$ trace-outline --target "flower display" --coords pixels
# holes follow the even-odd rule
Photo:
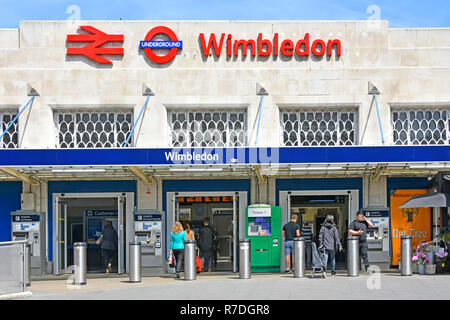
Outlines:
[[[448,255],[448,253],[444,251],[445,252],[436,252],[435,255],[437,259],[437,260],[441,261],[445,261]]]

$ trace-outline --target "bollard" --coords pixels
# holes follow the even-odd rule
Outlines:
[[[195,247],[196,245],[196,241],[192,240],[185,240],[184,243],[184,279],[187,280],[196,280],[196,251]]]
[[[305,238],[301,237],[297,237],[293,239],[294,241],[294,278],[306,277],[305,276],[306,268],[306,264],[305,255],[306,251]]]
[[[359,250],[359,236],[348,235],[347,246],[347,262],[348,276],[351,277],[357,277],[359,274],[360,263]]]
[[[239,241],[239,278],[242,279],[250,279],[251,277],[251,255],[250,240],[248,239],[244,239]]]
[[[28,242],[25,246],[25,285],[28,287],[32,286],[31,285],[31,244],[29,243]]]
[[[78,242],[73,244],[74,250],[74,255],[75,275],[74,284],[77,285],[85,285],[86,283],[86,271],[87,267],[86,258],[86,243],[84,242]]]
[[[141,243],[139,242],[130,242],[129,245],[129,261],[130,265],[129,272],[129,281],[133,283],[137,282],[141,282]]]
[[[402,236],[401,239],[401,275],[404,276],[411,276],[412,274],[412,236]]]

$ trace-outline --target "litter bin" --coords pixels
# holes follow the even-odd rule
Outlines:
[[[401,239],[401,275],[404,276],[411,276],[412,274],[412,236],[402,236]]]
[[[250,279],[251,277],[251,261],[250,240],[248,239],[242,239],[239,243],[239,278],[242,279]]]
[[[305,277],[306,268],[305,253],[306,251],[305,238],[301,237],[297,237],[293,239],[294,241],[294,277],[297,278],[301,277]]]
[[[74,257],[75,275],[74,284],[77,285],[85,285],[86,283],[86,271],[87,267],[86,258],[86,243],[84,242],[76,242],[78,243],[74,243]]]
[[[351,277],[355,277],[359,276],[360,263],[359,248],[359,236],[357,236],[349,235],[347,242],[347,264],[348,276]]]
[[[192,240],[185,240],[184,243],[184,279],[187,280],[196,280],[196,252],[195,248],[196,244],[196,241]]]
[[[129,261],[130,265],[129,270],[129,281],[132,282],[141,282],[141,243],[139,242],[130,242],[129,247],[130,245],[129,252]]]

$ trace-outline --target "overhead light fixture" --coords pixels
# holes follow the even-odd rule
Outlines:
[[[176,172],[219,172],[224,170],[221,168],[170,168],[169,171]]]
[[[52,169],[52,172],[57,173],[89,173],[100,172],[104,172],[107,170],[105,169],[98,168],[98,169],[89,168],[87,169]]]
[[[441,164],[425,164],[409,165],[409,168],[412,169],[432,169],[447,168],[447,164],[443,163]]]
[[[291,167],[290,170],[295,171],[310,171],[308,170],[315,171],[334,170],[339,170],[343,168],[342,166],[329,166],[327,167]]]

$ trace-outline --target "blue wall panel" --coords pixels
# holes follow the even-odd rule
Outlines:
[[[52,204],[53,193],[88,193],[111,192],[134,192],[135,196],[135,202],[136,204],[137,189],[136,180],[119,180],[117,181],[50,181],[48,184],[48,208],[49,212],[48,217],[48,225],[49,261],[53,261],[53,202]]]
[[[387,198],[388,207],[390,207],[390,196],[392,191],[398,189],[426,189],[429,187],[430,181],[425,177],[409,177],[399,178],[395,177],[397,178],[388,178],[387,181]]]
[[[11,241],[11,227],[10,212],[21,209],[21,204],[22,182],[10,181],[12,182],[6,181],[8,182],[0,182],[0,241]]]

